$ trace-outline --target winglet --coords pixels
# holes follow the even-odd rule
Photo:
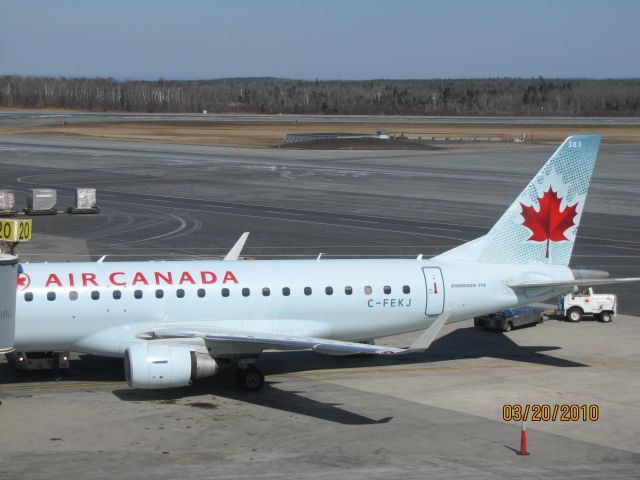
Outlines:
[[[444,325],[450,317],[453,311],[449,310],[438,317],[416,340],[408,349],[401,352],[401,354],[420,352],[427,350],[435,339]]]
[[[244,232],[237,241],[224,258],[223,260],[228,261],[234,261],[238,259],[250,232]]]

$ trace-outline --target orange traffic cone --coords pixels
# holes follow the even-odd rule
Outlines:
[[[525,456],[530,454],[527,450],[527,438],[526,427],[526,423],[523,419],[521,429],[521,439],[520,450],[517,452],[519,456],[520,455]]]

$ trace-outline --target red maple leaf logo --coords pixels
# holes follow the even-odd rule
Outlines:
[[[522,225],[531,230],[532,234],[528,240],[531,241],[547,241],[545,257],[549,259],[549,241],[561,241],[568,240],[565,235],[566,230],[575,225],[574,220],[578,203],[567,207],[562,211],[560,211],[560,206],[562,199],[554,192],[551,187],[538,199],[539,211],[536,211],[533,206],[527,206],[521,203],[520,204],[522,208],[521,214],[524,219]]]
[[[20,290],[24,290],[25,288],[29,287],[30,283],[30,277],[25,273],[20,273],[17,278],[17,286]]]

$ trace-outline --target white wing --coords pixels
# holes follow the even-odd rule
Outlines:
[[[411,347],[407,349],[312,337],[274,334],[270,333],[253,333],[237,331],[223,331],[214,328],[198,326],[194,327],[172,327],[139,333],[136,337],[147,340],[166,339],[202,338],[212,356],[255,355],[260,353],[264,350],[295,350],[310,349],[318,353],[335,356],[361,354],[394,355],[427,350],[450,315],[448,311],[435,320],[416,341]]]

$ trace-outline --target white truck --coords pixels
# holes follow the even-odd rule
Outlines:
[[[617,311],[617,299],[616,295],[610,294],[594,294],[593,288],[579,288],[568,294],[559,298],[556,307],[556,314],[562,316],[567,320],[573,322],[579,322],[586,315],[591,315],[603,322],[611,322],[615,316]]]

